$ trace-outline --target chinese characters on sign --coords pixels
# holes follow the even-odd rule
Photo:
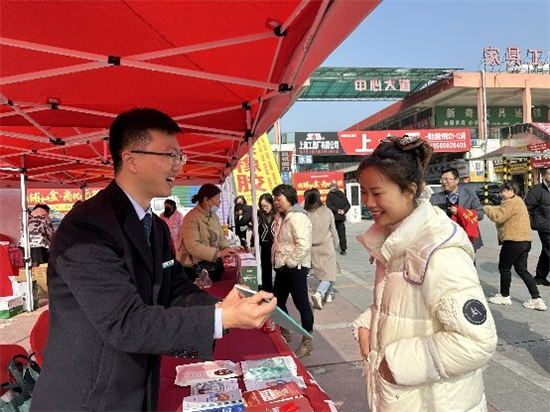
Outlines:
[[[446,107],[438,106],[435,110],[435,123],[436,127],[465,127],[474,128],[478,126],[478,114],[476,106],[462,106]],[[523,123],[523,111],[522,107],[513,107],[509,106],[503,107],[496,107],[492,106],[487,108],[487,113],[488,125],[491,127],[509,126]],[[544,118],[548,111],[548,107],[544,106],[537,106],[532,108],[532,122],[545,122]]]
[[[264,133],[255,143],[253,147],[254,155],[255,187],[258,196],[267,192],[271,192],[274,187],[282,183],[282,179],[266,135]],[[249,205],[252,200],[252,183],[250,180],[250,163],[248,153],[239,160],[239,162],[233,172],[237,194],[244,196]]]
[[[298,165],[307,164],[312,164],[313,162],[313,156],[311,155],[298,155],[297,158],[297,163]]]
[[[502,55],[498,48],[492,47],[487,47],[483,49],[483,63],[484,67],[499,68],[503,65],[505,65],[507,70],[511,70],[521,68],[522,65],[526,65],[535,72],[539,71],[548,61],[543,61],[543,54],[541,49],[527,49],[522,58],[521,48],[509,46]]]
[[[283,172],[285,171],[288,172],[291,170],[292,158],[292,151],[282,151],[279,153],[280,157],[280,171]]]
[[[46,204],[53,209],[64,212],[70,210],[75,202],[82,199],[82,193],[81,189],[29,189],[27,196],[27,202],[30,207],[40,203],[42,204]],[[97,194],[102,188],[87,188],[85,196],[86,200]]]
[[[533,157],[529,160],[531,160],[531,166],[534,168],[546,168],[550,167],[550,142],[542,142],[544,143],[539,143],[528,145],[528,150],[535,152],[541,153],[543,155],[539,157]]]
[[[295,132],[295,139],[298,154],[324,155],[339,154],[343,153],[340,148],[340,142],[338,138],[338,134],[335,132]]]
[[[344,190],[343,172],[315,172],[293,173],[292,178],[292,183],[296,190],[298,195],[298,201],[303,202],[303,195],[305,191],[316,187],[320,192],[323,204],[326,200],[326,196],[329,190],[329,186],[331,182],[337,182],[339,189]]]
[[[386,80],[380,79],[372,79],[368,80],[362,79],[356,79],[354,82],[354,87],[355,91],[363,92],[364,91],[371,91],[375,92],[380,91],[396,91],[407,92],[407,93],[411,91],[411,81],[408,79],[390,79]]]
[[[428,129],[406,130],[362,131],[320,132],[296,132],[297,158],[297,164],[308,164],[313,163],[313,156],[330,156],[336,154],[359,155],[369,155],[380,143],[380,141],[388,136],[402,136],[405,134],[416,135],[432,144],[436,152],[467,152],[470,148],[471,144],[470,135],[470,129],[464,128],[459,129]],[[327,142],[325,141],[338,142],[333,147],[338,147],[338,151],[332,150],[315,149],[314,142]],[[309,135],[310,141],[306,140]]]

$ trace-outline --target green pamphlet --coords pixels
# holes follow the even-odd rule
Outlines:
[[[312,335],[308,332],[290,316],[278,307],[277,306],[270,316],[271,320],[277,324],[281,327],[295,332],[301,334],[307,338],[312,339]],[[258,292],[244,287],[240,285],[235,285],[235,287],[247,297],[252,296]],[[266,301],[270,301],[267,298]]]

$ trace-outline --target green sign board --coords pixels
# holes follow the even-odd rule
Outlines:
[[[298,99],[302,101],[329,100],[377,100],[400,99],[438,79],[447,76],[454,69],[418,69],[396,68],[365,68],[343,67],[319,67],[309,78],[310,82]]]
[[[436,128],[461,127],[478,128],[478,112],[476,106],[438,106],[435,110],[435,122]],[[510,126],[523,123],[523,111],[522,107],[512,106],[493,106],[487,108],[488,127],[501,127]],[[548,122],[548,112],[549,108],[546,106],[537,106],[532,108],[532,122]]]

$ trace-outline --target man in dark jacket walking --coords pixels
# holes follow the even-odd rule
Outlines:
[[[550,282],[547,278],[550,271],[550,179],[550,168],[546,168],[542,182],[532,187],[525,198],[525,202],[530,216],[531,228],[537,231],[542,245],[541,253],[536,268],[535,280],[537,285],[550,286]]]
[[[326,199],[326,206],[333,212],[335,220],[335,224],[339,239],[340,252],[341,256],[346,254],[347,244],[345,223],[346,215],[350,208],[350,205],[344,193],[340,190],[339,190],[336,182],[332,182],[329,187],[329,192]]]

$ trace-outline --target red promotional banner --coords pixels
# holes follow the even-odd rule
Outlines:
[[[533,157],[529,160],[531,160],[531,166],[534,168],[545,168],[550,167],[550,142],[540,143],[532,144],[528,145],[528,150],[535,152],[541,153],[543,155],[540,157]]]
[[[344,189],[343,172],[314,172],[292,173],[292,183],[298,194],[298,200],[301,204],[304,198],[303,195],[305,191],[316,187],[320,191],[323,204],[326,200],[326,196],[329,190],[329,186],[332,182],[336,182],[338,184],[338,188],[343,191]]]
[[[37,189],[31,188],[27,190],[27,202],[29,206],[33,206],[39,203],[46,204],[57,211],[66,212],[71,209],[74,203],[79,200],[82,200],[82,190],[80,189],[67,188],[61,189]],[[90,187],[86,189],[86,200],[98,193],[103,188],[99,187]]]
[[[346,131],[338,132],[338,137],[341,146],[346,154],[351,155],[367,155],[372,153],[374,149],[378,146],[381,140],[391,136],[416,135],[430,143],[435,152],[466,152],[470,150],[471,144],[470,129],[425,129],[423,130],[396,130],[374,131]]]

